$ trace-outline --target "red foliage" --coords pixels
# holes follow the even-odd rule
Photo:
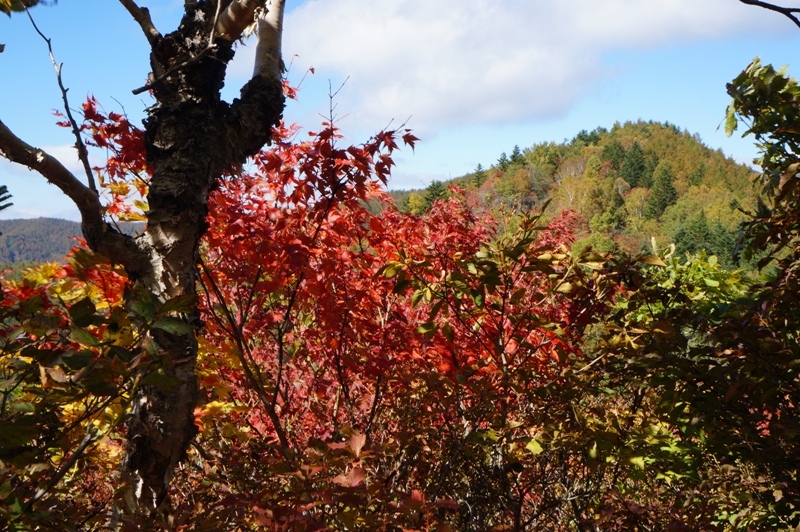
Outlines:
[[[324,122],[322,130],[297,143],[298,128],[282,126],[275,131],[273,148],[257,155],[240,174],[224,179],[212,194],[202,253],[199,306],[205,325],[198,368],[204,398],[195,413],[200,433],[194,464],[175,479],[174,503],[183,522],[201,526],[203,519],[294,529],[295,524],[318,530],[333,521],[379,527],[391,522],[410,528],[431,528],[438,523],[473,524],[533,523],[553,502],[536,490],[555,466],[536,439],[551,415],[539,402],[564,382],[564,370],[583,358],[577,344],[584,328],[606,304],[604,293],[568,256],[576,215],[567,211],[543,229],[534,215],[523,218],[518,231],[500,235],[499,224],[490,214],[470,206],[459,189],[422,217],[399,213],[385,189],[399,140],[411,148],[418,139],[407,130],[381,132],[363,145],[342,147],[336,126]],[[145,196],[148,180],[141,132],[118,114],[102,112],[92,98],[84,106],[85,129],[93,146],[108,149],[108,163],[97,170],[110,199],[108,214],[135,218],[143,203],[131,205],[130,199]],[[124,287],[119,281],[88,271],[63,273],[87,278],[119,307]]]

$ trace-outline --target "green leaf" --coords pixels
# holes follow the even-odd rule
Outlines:
[[[394,261],[387,263],[382,272],[382,274],[385,278],[390,279],[396,276],[399,272],[403,270],[404,266],[402,263]]]
[[[640,456],[634,456],[629,459],[629,462],[640,469],[644,470],[645,468],[645,458]]]
[[[164,390],[170,390],[175,388],[178,386],[179,382],[177,378],[164,372],[163,368],[157,371],[149,374],[141,380],[141,384],[151,385]]]
[[[68,309],[69,314],[72,321],[77,327],[86,327],[90,325],[96,324],[96,307],[89,297],[87,297],[82,299]]]
[[[418,289],[413,293],[411,298],[412,306],[412,307],[416,307],[422,299],[424,294],[424,293],[423,289]]]
[[[175,317],[164,317],[156,321],[152,326],[152,328],[160,329],[172,334],[179,335],[186,335],[192,333],[192,327],[180,319]]]
[[[161,315],[173,312],[180,312],[187,313],[192,311],[197,301],[196,295],[192,294],[183,294],[175,297],[165,302],[159,311]]]
[[[442,309],[445,303],[445,299],[441,299],[434,304],[430,311],[429,316],[429,321],[433,321],[438,315]]]
[[[442,327],[441,329],[442,333],[445,337],[447,340],[452,342],[454,338],[454,332],[451,326],[447,323],[445,323]]]
[[[96,346],[100,343],[97,338],[85,329],[79,328],[75,328],[70,331],[70,338],[75,341],[82,345],[91,346]]]
[[[23,413],[35,413],[36,409],[34,404],[27,402],[21,402],[12,404],[12,410],[16,412]]]
[[[567,294],[571,292],[572,292],[573,288],[574,288],[572,284],[568,282],[564,282],[559,285],[556,290],[557,292]]]
[[[130,310],[136,315],[148,321],[152,320],[156,314],[156,306],[154,300],[150,294],[145,295],[147,296],[137,298],[130,302]]]
[[[719,281],[718,281],[711,279],[707,278],[703,280],[705,284],[710,287],[719,287],[720,285]]]
[[[405,289],[411,285],[411,282],[405,277],[404,272],[400,272],[399,277],[398,275],[398,280],[393,288],[392,293],[395,294],[401,294]]]
[[[729,138],[737,128],[736,109],[734,102],[731,102],[727,109],[726,114],[725,129],[725,133]]]
[[[23,446],[32,439],[39,435],[39,429],[37,426],[37,419],[33,416],[25,416],[17,420],[11,421],[0,421],[0,448],[6,449]]]
[[[79,351],[62,355],[62,359],[65,365],[70,369],[76,371],[86,367],[94,359],[94,354],[90,351]]]
[[[471,291],[471,295],[474,302],[477,308],[483,308],[485,301],[485,295],[484,290],[482,285],[477,289]]]
[[[417,332],[422,334],[428,338],[431,338],[435,333],[438,327],[438,325],[432,322],[426,322],[417,327]]]

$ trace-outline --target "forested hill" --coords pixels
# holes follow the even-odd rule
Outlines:
[[[0,264],[11,264],[23,262],[33,262],[37,263],[53,261],[61,261],[68,252],[75,244],[74,239],[81,235],[81,228],[79,223],[60,219],[44,218],[29,219],[0,220]]]
[[[61,219],[47,218],[37,218],[35,219],[22,219],[0,220],[0,265],[40,263],[45,262],[61,262],[76,243],[75,238],[82,236],[80,223]],[[132,222],[128,223],[120,223],[120,229],[129,234],[142,230],[144,224]]]
[[[581,214],[585,223],[578,246],[590,245],[601,251],[611,249],[615,244],[628,251],[635,252],[650,245],[653,237],[660,247],[675,242],[680,251],[694,252],[703,249],[718,256],[722,262],[730,262],[739,223],[745,217],[740,210],[749,208],[755,201],[752,188],[753,170],[726,157],[721,151],[708,148],[699,138],[671,124],[638,121],[615,125],[611,130],[600,128],[590,132],[581,131],[571,141],[536,144],[523,150],[515,146],[510,154],[502,153],[496,163],[487,168],[480,166],[473,172],[446,183],[434,182],[425,190],[392,192],[401,208],[417,213],[424,212],[435,199],[446,196],[448,184],[458,184],[488,207],[510,206],[521,209],[532,209],[551,199],[547,213],[555,214],[570,208]]]
[[[675,242],[680,252],[705,250],[729,265],[737,236],[738,223],[745,218],[739,209],[749,209],[755,202],[752,190],[753,171],[703,144],[699,138],[673,125],[642,121],[615,125],[610,131],[600,127],[590,132],[582,131],[569,141],[536,144],[524,149],[515,146],[509,154],[503,153],[494,164],[447,182],[434,182],[425,190],[391,192],[401,209],[419,214],[429,208],[432,202],[447,195],[447,184],[457,184],[488,208],[508,207],[529,210],[551,201],[546,213],[553,215],[572,208],[582,215],[584,223],[576,246],[591,245],[599,251],[609,250],[615,245],[634,253],[650,245],[653,237],[660,247]],[[57,219],[40,218],[19,220],[0,220],[0,265],[27,262],[61,261],[74,244],[74,238],[81,234],[80,223]],[[131,224],[128,230],[138,229]]]

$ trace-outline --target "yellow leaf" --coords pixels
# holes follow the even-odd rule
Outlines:
[[[540,443],[534,439],[531,439],[525,448],[533,454],[536,455],[541,454],[544,450]]]

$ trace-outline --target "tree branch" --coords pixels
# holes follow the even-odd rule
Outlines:
[[[68,459],[64,461],[57,471],[44,487],[38,490],[34,496],[24,505],[22,513],[27,513],[32,507],[36,503],[58,484],[61,480],[83,454],[90,445],[96,441],[97,437],[91,421],[87,426],[85,435],[78,448],[73,451]]]
[[[216,31],[219,37],[230,41],[234,41],[240,38],[245,29],[256,21],[256,10],[265,6],[267,0],[233,0],[220,15],[216,25]]]
[[[88,158],[88,151],[82,139],[79,126],[73,116],[69,105],[67,93],[69,91],[64,86],[61,73],[62,65],[57,63],[55,59],[52,47],[51,40],[44,35],[39,29],[32,16],[29,9],[24,9],[35,30],[45,42],[48,48],[49,56],[57,76],[57,82],[62,95],[65,113],[70,125],[76,140],[75,146],[78,152],[78,157],[82,164],[87,177],[89,188],[96,194],[98,193],[94,178]]]
[[[285,99],[281,80],[270,77],[258,75],[252,78],[242,89],[240,98],[234,100],[230,108],[227,120],[228,126],[224,142],[229,151],[227,159],[233,163],[241,164],[245,161],[246,157],[254,155],[266,144],[270,142],[273,127],[281,121]]]
[[[159,31],[155,28],[147,8],[141,8],[132,0],[120,0],[120,2],[128,11],[134,19],[141,27],[150,45],[154,48],[159,41],[161,40],[162,36]]]
[[[282,36],[285,0],[268,0],[265,13],[257,15],[257,42],[254,70],[254,76],[261,75],[281,79],[285,70],[282,58]]]
[[[123,265],[130,276],[135,279],[145,274],[150,268],[149,256],[140,250],[132,238],[118,232],[105,222],[102,215],[102,207],[98,195],[79,180],[59,161],[42,150],[31,146],[20,139],[0,120],[0,155],[15,163],[23,165],[39,173],[50,183],[57,187],[72,200],[81,214],[83,234],[91,248],[113,261]]]
[[[796,25],[800,28],[800,20],[795,13],[800,13],[800,8],[792,8],[779,6],[758,0],[740,0],[741,3],[756,6],[782,14],[791,20]]]
[[[257,25],[258,39],[253,77],[242,89],[241,97],[232,103],[227,121],[229,125],[225,141],[232,152],[229,160],[241,163],[248,156],[252,156],[270,141],[272,128],[281,120],[285,100],[282,81],[284,69],[281,53],[282,29],[285,0],[267,0],[261,13],[255,12]],[[226,10],[226,14],[236,5],[238,9],[250,0],[234,0]]]

